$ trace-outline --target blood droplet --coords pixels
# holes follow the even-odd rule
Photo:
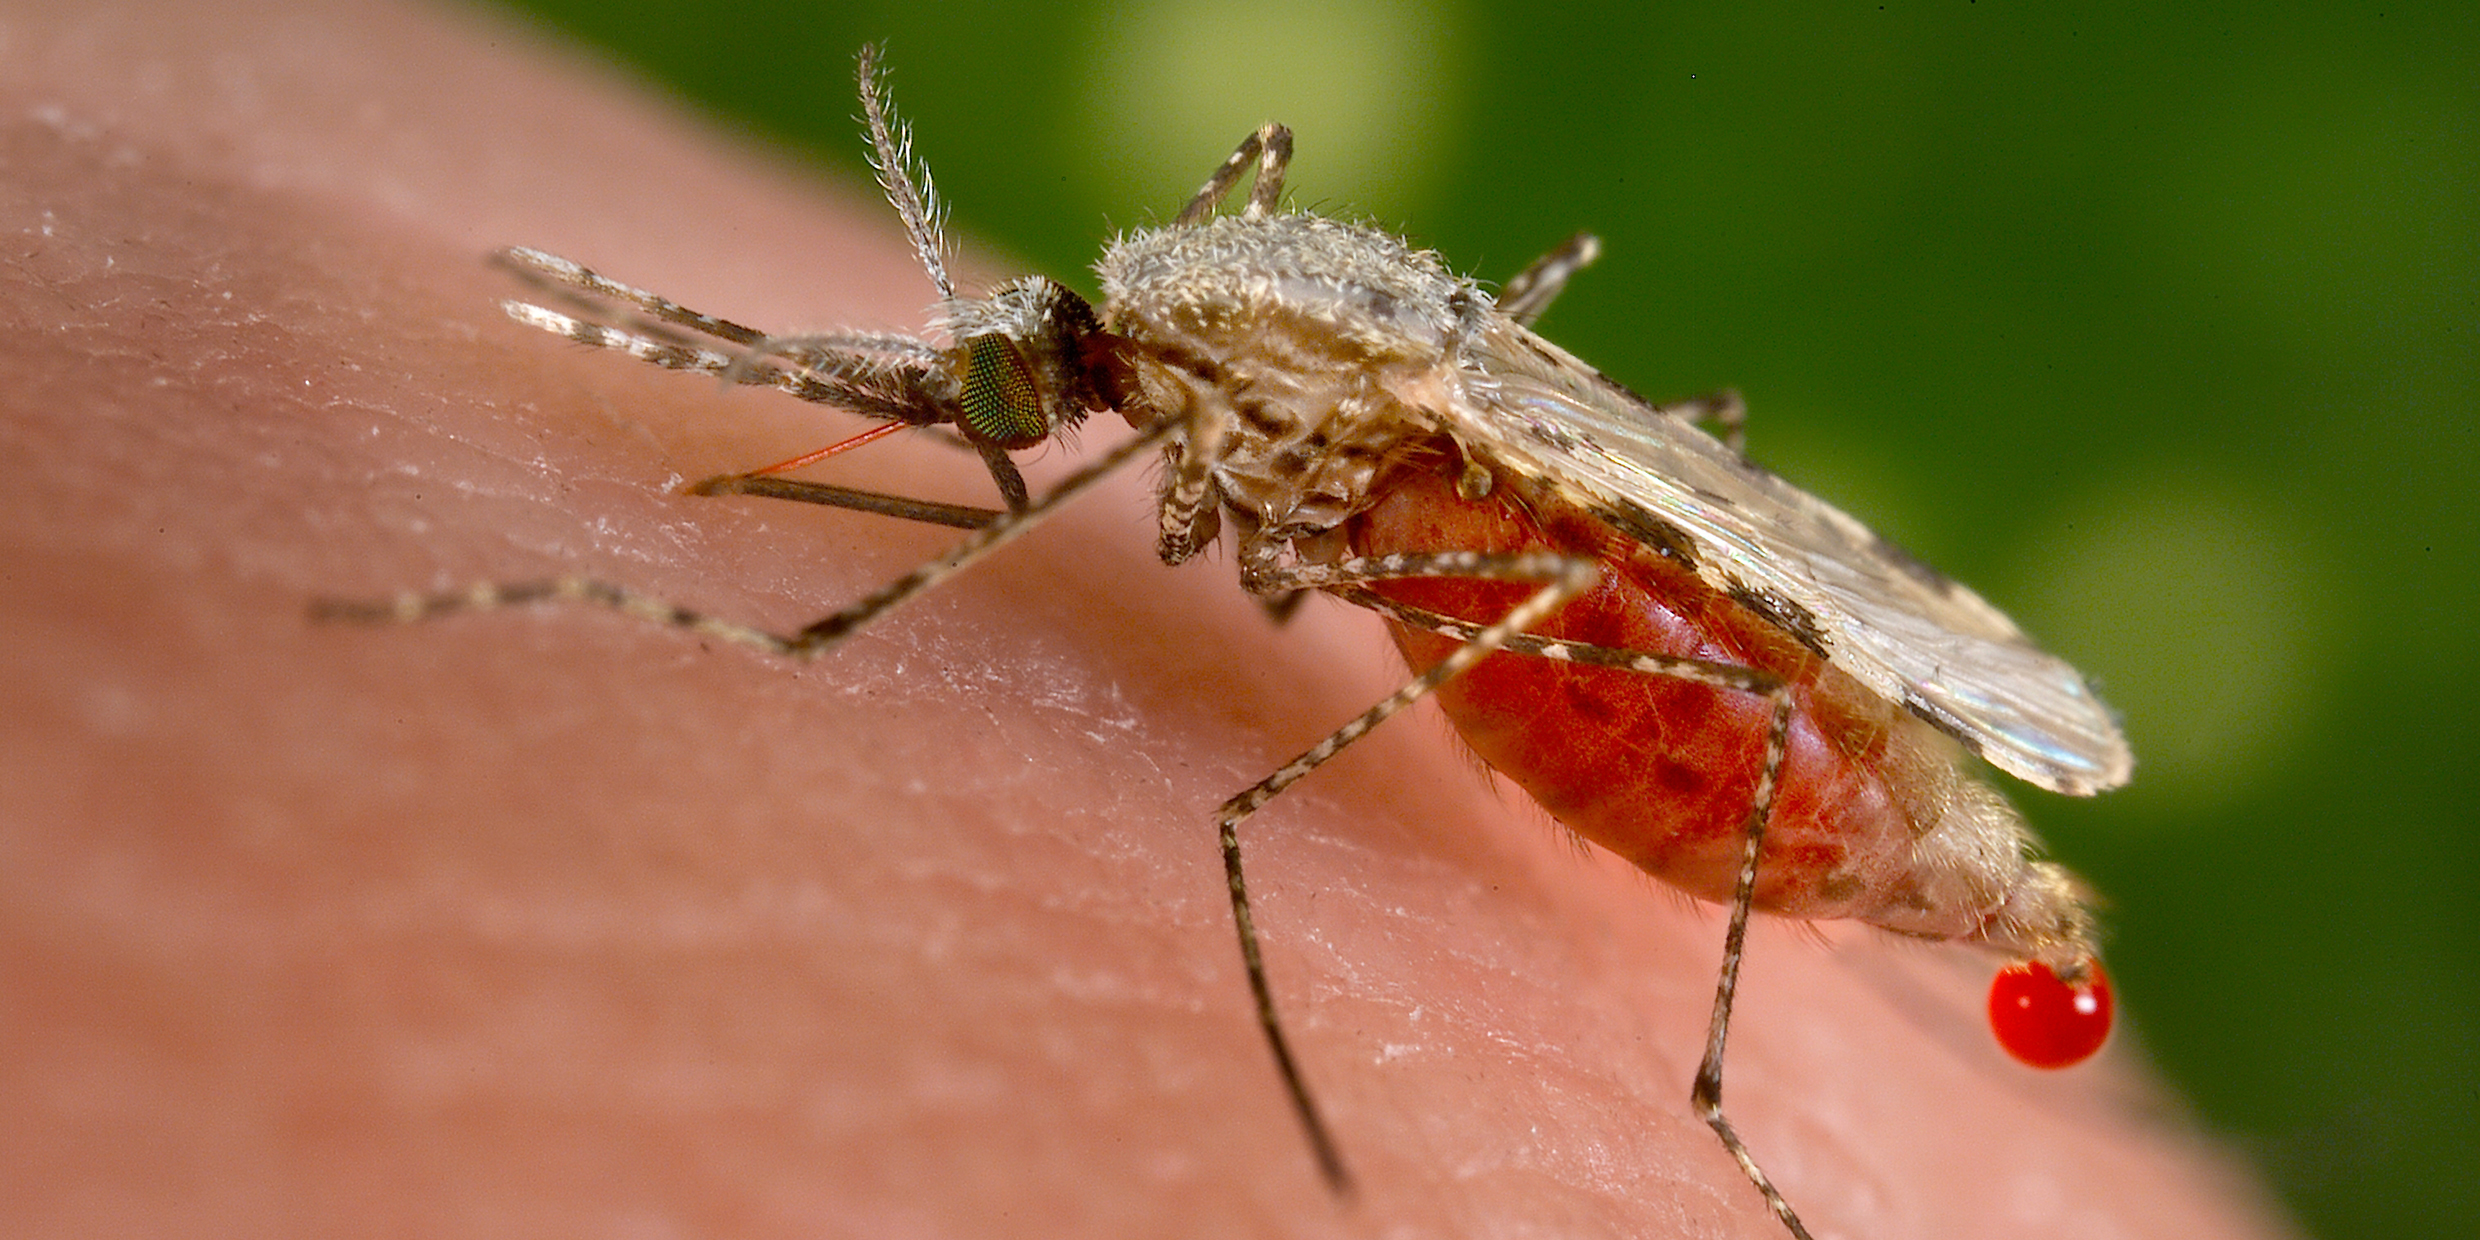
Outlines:
[[[2114,1014],[2109,982],[2098,961],[2086,961],[2087,976],[2081,984],[2065,981],[2046,965],[2036,961],[2010,967],[1997,974],[1989,995],[1989,1013],[1994,1036],[2009,1053],[2028,1066],[2050,1069],[2069,1067],[2088,1058],[2106,1041]]]

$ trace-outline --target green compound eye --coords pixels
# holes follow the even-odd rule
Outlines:
[[[1031,366],[1013,340],[995,333],[972,337],[963,342],[966,351],[961,401],[966,429],[976,437],[1006,449],[1026,448],[1044,440],[1049,433]]]

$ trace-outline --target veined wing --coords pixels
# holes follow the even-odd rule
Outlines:
[[[1450,393],[1431,404],[1466,450],[1651,540],[1686,551],[1701,578],[1785,628],[1863,684],[1957,738],[1996,767],[2045,789],[2082,796],[2124,784],[2132,774],[2132,755],[2113,717],[2074,667],[2034,646],[2011,620],[1972,591],[1931,569],[1836,508],[1753,465],[1686,421],[1661,413],[1521,326],[1501,318],[1470,339]]]

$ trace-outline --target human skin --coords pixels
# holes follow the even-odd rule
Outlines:
[[[1241,595],[1218,557],[1174,573],[1152,561],[1147,479],[1133,470],[1035,536],[816,663],[798,666],[598,611],[547,608],[390,629],[312,624],[310,600],[586,572],[731,617],[797,626],[938,550],[953,533],[757,500],[684,498],[676,483],[777,459],[857,429],[853,418],[580,350],[502,319],[488,249],[523,241],[761,327],[917,326],[928,293],[882,206],[769,168],[515,34],[427,10],[163,3],[125,10],[25,5],[0,18],[0,314],[0,705],[0,1214],[10,1235],[1780,1235],[1688,1103],[1723,921],[1560,832],[1478,772],[1427,710],[1389,725],[1251,822],[1245,842],[1278,1001],[1361,1188],[1348,1202],[1322,1188],[1251,1018],[1212,840],[1212,807],[1389,689],[1401,673],[1373,619],[1327,603],[1278,629]],[[1984,957],[1768,922],[1755,928],[1727,1087],[1733,1117],[1820,1237],[2280,1235],[2211,1153],[2166,1120],[2130,1049],[2061,1075],[2011,1066],[1978,1025]],[[935,445],[879,445],[822,477],[987,503],[976,464]]]

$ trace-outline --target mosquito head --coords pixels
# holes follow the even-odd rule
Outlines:
[[[957,427],[970,438],[1007,451],[1031,447],[1081,423],[1090,412],[1119,406],[1125,388],[1113,342],[1084,298],[1044,276],[1027,276],[1004,285],[985,299],[953,299],[944,307],[944,327],[955,342],[946,352],[958,392]]]

